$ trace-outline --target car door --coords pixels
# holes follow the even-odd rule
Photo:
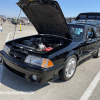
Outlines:
[[[82,53],[81,61],[82,60],[83,60],[92,56],[94,56],[92,55],[96,52],[95,49],[97,46],[97,39],[92,27],[87,27],[85,32],[86,34],[85,35],[85,39],[82,49],[81,53]]]

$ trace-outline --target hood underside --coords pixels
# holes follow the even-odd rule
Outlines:
[[[18,4],[17,2],[18,5],[23,11],[32,23],[40,35],[41,34],[49,34],[62,36],[67,38],[71,38],[71,35],[68,28],[67,23],[63,14],[59,5],[57,1],[49,0],[19,0]]]

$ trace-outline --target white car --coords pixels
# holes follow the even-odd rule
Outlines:
[[[0,24],[0,31],[2,32],[3,31],[2,24],[1,22]]]

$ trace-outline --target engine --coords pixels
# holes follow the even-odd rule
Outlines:
[[[32,52],[48,52],[59,46],[63,44],[63,41],[60,40],[60,41],[56,39],[49,38],[45,38],[41,37],[43,38],[31,38],[26,40],[26,39],[19,42],[21,43],[18,42],[14,43],[16,42],[12,43],[15,48],[16,46],[16,48],[21,50],[21,51],[25,53]]]

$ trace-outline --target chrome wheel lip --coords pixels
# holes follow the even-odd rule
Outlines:
[[[67,78],[71,78],[73,75],[75,71],[76,67],[76,59],[75,58],[71,58],[68,62],[66,66],[66,76]]]

